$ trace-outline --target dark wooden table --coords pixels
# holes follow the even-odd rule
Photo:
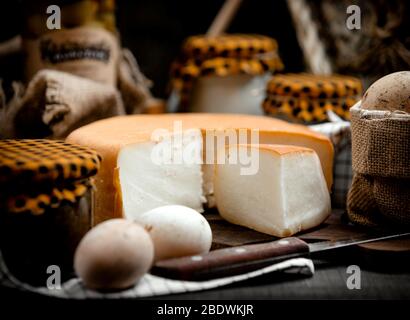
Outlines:
[[[326,252],[314,260],[316,271],[313,277],[289,276],[285,277],[274,275],[269,275],[243,283],[239,283],[232,286],[203,292],[197,292],[154,298],[152,299],[210,299],[214,300],[225,299],[375,299],[410,299],[410,254],[409,250],[401,252],[388,252],[363,250],[364,248],[351,247],[341,250]],[[249,240],[264,242],[271,240],[268,236],[224,222],[216,213],[206,215],[212,227],[214,235],[214,248],[253,243]],[[341,224],[343,211],[339,210],[334,212],[321,229],[311,231],[300,236],[305,240],[313,239],[332,240],[344,239],[350,236],[361,235],[353,226]],[[361,281],[361,289],[347,289],[347,279],[351,274],[346,273],[349,265],[356,265],[360,267]],[[408,248],[408,242],[404,246]]]

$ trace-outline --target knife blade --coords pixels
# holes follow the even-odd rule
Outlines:
[[[370,235],[338,241],[325,241],[314,243],[308,243],[296,237],[290,237],[281,239],[266,243],[247,245],[215,250],[205,254],[164,260],[157,262],[151,270],[152,274],[168,278],[183,280],[198,281],[211,279],[240,274],[252,271],[289,259],[299,257],[306,257],[319,252],[338,249],[354,245],[408,236],[410,236],[410,232],[405,232],[396,234]]]

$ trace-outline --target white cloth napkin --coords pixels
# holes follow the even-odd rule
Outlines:
[[[33,292],[43,295],[69,299],[86,299],[93,298],[100,299],[139,298],[166,295],[207,290],[225,286],[236,283],[255,278],[271,273],[287,273],[300,274],[304,276],[312,276],[314,273],[314,266],[312,260],[304,258],[296,258],[285,261],[254,271],[239,275],[210,280],[200,282],[172,280],[148,274],[141,278],[135,286],[123,291],[112,293],[103,293],[87,289],[83,285],[80,279],[74,278],[62,284],[61,288],[33,287],[20,281],[14,277],[7,267],[0,252],[0,286],[4,286],[21,290]]]

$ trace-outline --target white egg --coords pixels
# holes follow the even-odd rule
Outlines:
[[[154,244],[155,256],[155,261],[166,259],[205,253],[210,250],[212,242],[212,232],[208,221],[198,212],[191,208],[179,205],[168,205],[153,209],[144,213],[138,218],[138,222],[145,226],[146,230],[150,233]]]
[[[76,250],[74,261],[74,267],[77,274],[83,281],[86,286],[92,289],[103,290],[110,290],[123,289],[134,285],[140,277],[144,275],[152,266],[154,254],[154,247],[150,236],[144,228],[134,222],[123,219],[112,219],[99,224],[88,232],[81,241]]]

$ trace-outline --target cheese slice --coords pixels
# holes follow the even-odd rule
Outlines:
[[[67,141],[90,147],[97,151],[103,158],[101,167],[95,179],[96,191],[94,197],[94,224],[108,219],[137,214],[141,211],[158,205],[175,204],[187,205],[199,210],[205,196],[212,203],[214,172],[214,165],[205,160],[203,165],[183,165],[178,168],[171,166],[162,166],[149,160],[148,155],[162,142],[157,133],[164,132],[171,136],[179,135],[174,128],[181,127],[182,132],[193,130],[200,130],[202,137],[202,156],[205,158],[211,154],[210,147],[205,139],[211,135],[231,131],[235,132],[244,131],[250,136],[257,134],[259,143],[293,145],[309,147],[316,151],[320,159],[329,190],[332,183],[333,147],[329,139],[323,135],[314,132],[304,126],[292,124],[272,118],[259,116],[224,114],[200,114],[191,113],[187,114],[137,115],[122,116],[101,120],[77,129],[68,136]],[[194,139],[187,145],[198,145],[198,141]],[[198,190],[201,185],[204,191]]]
[[[202,138],[200,130],[192,131],[192,134],[183,136],[171,136],[167,139],[126,145],[119,152],[117,161],[118,173],[117,180],[121,190],[123,214],[127,218],[136,219],[145,212],[158,207],[170,204],[178,204],[192,208],[199,212],[203,211],[202,204],[206,201],[203,195],[202,184],[203,184],[201,167],[202,155]],[[180,161],[174,161],[179,154],[183,158],[183,151],[187,149],[189,145],[193,146],[195,151],[189,154],[190,159],[185,158]],[[156,150],[166,152],[168,157],[156,156]],[[173,143],[181,137],[180,143]],[[196,157],[200,161],[194,161]]]
[[[318,225],[327,218],[331,211],[330,197],[317,154],[311,149],[293,146],[273,145],[241,145],[237,146],[229,146],[226,155],[226,163],[216,165],[215,174],[215,194],[218,211],[223,218],[232,223],[237,224],[278,237],[290,236],[296,233]],[[257,173],[253,175],[245,175],[241,174],[242,163],[229,163],[229,159],[236,158],[233,154],[240,152],[248,153],[253,152],[258,156],[254,159],[259,163]]]

